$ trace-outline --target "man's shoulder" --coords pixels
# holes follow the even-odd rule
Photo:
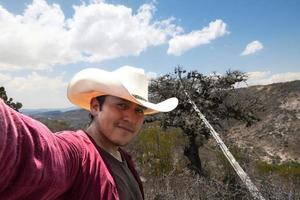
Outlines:
[[[67,144],[70,148],[76,151],[82,155],[83,156],[89,154],[89,153],[91,150],[91,146],[93,145],[91,141],[87,135],[83,130],[79,130],[75,131],[63,131],[55,133],[56,137],[60,140],[61,140],[61,143]]]
[[[92,142],[90,141],[88,136],[87,135],[83,130],[71,131],[65,130],[67,131],[62,131],[55,133],[57,136],[58,137],[68,141],[73,141],[78,142],[88,143]]]

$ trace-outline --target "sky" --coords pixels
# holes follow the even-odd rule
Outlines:
[[[112,71],[124,65],[143,68],[149,78],[154,78],[162,74],[172,73],[177,65],[187,70],[196,70],[207,75],[213,72],[223,74],[228,70],[241,70],[249,76],[248,85],[266,84],[296,80],[300,80],[300,0],[294,0],[188,0],[184,1],[158,0],[50,0],[0,0],[0,84],[6,88],[8,96],[15,100],[23,103],[23,108],[65,108],[73,105],[67,100],[66,91],[68,83],[75,73],[85,68],[94,67]]]

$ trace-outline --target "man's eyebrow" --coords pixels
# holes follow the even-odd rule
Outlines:
[[[130,103],[130,101],[120,98],[116,98],[115,97],[114,102],[119,103]]]
[[[125,99],[119,98],[117,99],[117,103],[125,103],[132,104],[130,103],[134,104],[135,104],[135,103]],[[137,104],[136,103],[138,109],[139,108],[145,110],[147,109],[147,107]]]
[[[138,105],[137,107],[142,109],[144,110],[148,109],[147,108],[141,105]]]

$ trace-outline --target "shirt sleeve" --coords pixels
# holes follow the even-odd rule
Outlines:
[[[81,155],[80,150],[76,142],[73,143],[69,140],[58,136],[53,133],[45,126],[41,123],[14,110],[9,107],[0,98],[0,196],[6,199],[55,199],[68,190],[77,173]]]

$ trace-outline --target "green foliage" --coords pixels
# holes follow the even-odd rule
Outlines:
[[[290,162],[279,164],[272,163],[270,164],[266,162],[260,161],[259,160],[256,164],[256,167],[261,174],[276,174],[284,178],[295,178],[299,179],[300,177],[300,163],[296,162]]]
[[[61,120],[57,120],[51,119],[51,120],[43,118],[39,119],[36,119],[42,122],[44,124],[53,132],[57,132],[65,130],[72,130],[72,127],[65,121]]]
[[[176,157],[176,153],[184,144],[184,139],[181,132],[177,129],[170,129],[164,132],[157,123],[153,123],[146,128],[142,130],[134,146],[134,147],[138,149],[138,155],[135,156],[139,164],[143,169],[147,175],[152,176],[158,177],[162,175],[167,174],[173,170],[180,170],[181,166],[180,159]]]
[[[1,86],[0,89],[0,98],[3,99],[6,104],[12,108],[17,111],[19,111],[19,110],[22,106],[23,105],[19,102],[13,102],[13,98],[8,98],[7,94],[6,93],[5,88]]]

